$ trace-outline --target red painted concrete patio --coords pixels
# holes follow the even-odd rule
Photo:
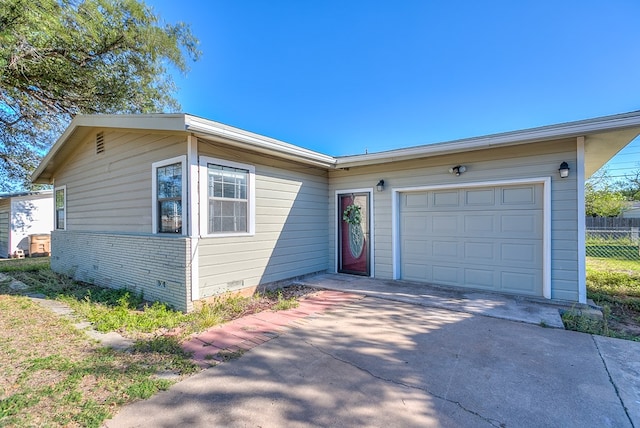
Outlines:
[[[335,306],[346,304],[359,300],[366,296],[330,290],[322,290],[308,297],[299,300],[299,306],[293,309],[278,311],[269,310],[246,316],[208,330],[192,337],[181,346],[186,351],[192,353],[192,359],[200,366],[204,368],[214,365],[229,358],[229,354],[249,350],[278,336],[289,327],[299,323],[304,323],[304,319],[315,314],[324,312]]]

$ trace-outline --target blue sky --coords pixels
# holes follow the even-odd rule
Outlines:
[[[167,22],[187,21],[201,42],[202,59],[193,64],[187,76],[176,76],[178,99],[184,111],[332,155],[355,154],[458,139],[631,111],[640,110],[640,2],[636,0],[580,1],[423,1],[190,0],[149,0],[145,1]],[[615,159],[633,169],[640,160],[640,143],[636,141]]]

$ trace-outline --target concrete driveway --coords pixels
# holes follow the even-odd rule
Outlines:
[[[105,425],[109,427],[301,427],[305,426],[448,427],[623,427],[640,426],[640,344],[438,308],[429,308],[407,303],[368,297],[318,316],[307,318],[304,323],[253,349],[239,358],[206,370],[145,401],[128,406]]]

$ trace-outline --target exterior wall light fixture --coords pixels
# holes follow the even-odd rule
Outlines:
[[[383,179],[380,179],[376,186],[377,191],[380,192],[384,191],[384,187],[385,183]]]
[[[461,165],[457,165],[449,169],[449,173],[454,174],[457,176],[459,176],[466,171],[466,167]]]
[[[569,173],[570,169],[567,163],[568,162],[562,162],[560,166],[559,171],[558,169],[561,178],[565,178],[569,176]]]

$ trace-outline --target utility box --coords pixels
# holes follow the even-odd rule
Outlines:
[[[29,257],[44,257],[50,255],[50,243],[51,239],[49,234],[33,234],[29,236]]]

